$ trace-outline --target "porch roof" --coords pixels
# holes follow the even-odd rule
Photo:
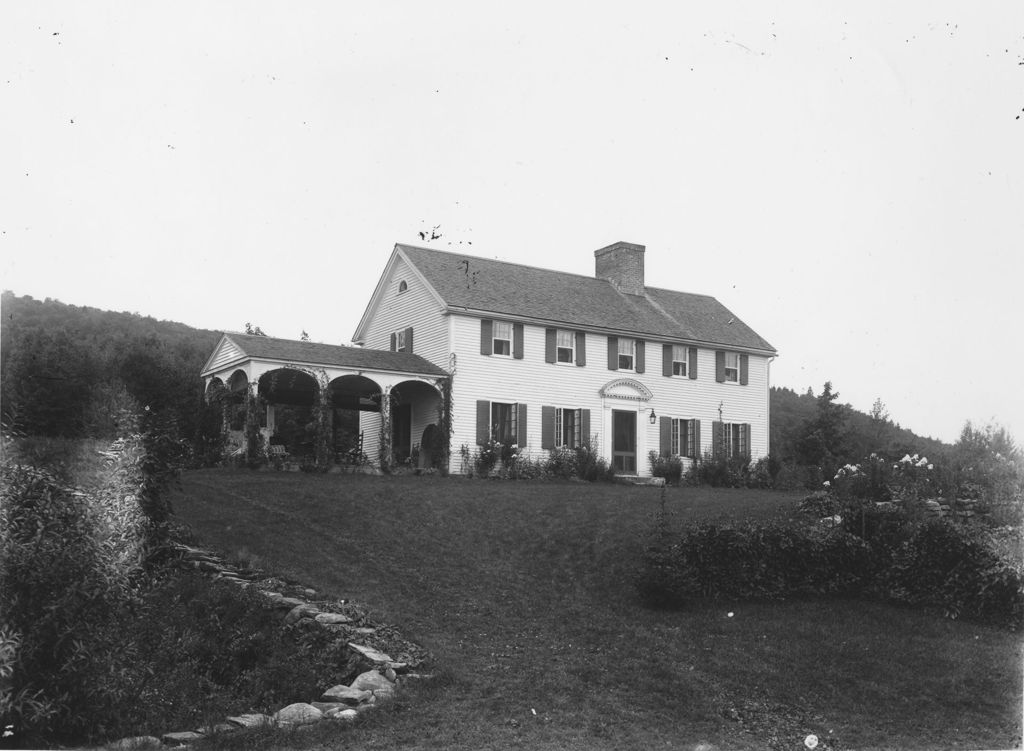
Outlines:
[[[223,333],[221,341],[203,368],[201,375],[206,376],[222,370],[232,363],[253,359],[285,362],[290,364],[412,374],[431,377],[443,377],[448,375],[444,370],[421,356],[416,354],[310,342],[236,333]]]

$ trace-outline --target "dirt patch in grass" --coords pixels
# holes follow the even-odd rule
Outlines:
[[[705,741],[727,748],[797,748],[810,732],[822,739],[819,748],[1008,748],[1020,743],[1021,648],[1019,635],[881,604],[833,599],[751,603],[699,603],[676,613],[641,608],[632,583],[636,564],[660,501],[656,489],[567,483],[488,482],[438,478],[283,475],[215,470],[187,473],[174,503],[179,516],[207,544],[335,596],[356,599],[431,651],[449,678],[346,730],[346,740],[365,748],[558,748],[689,747]],[[698,518],[769,518],[788,513],[795,496],[760,491],[671,488],[665,497],[674,525]]]

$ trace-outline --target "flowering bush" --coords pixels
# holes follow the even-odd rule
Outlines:
[[[649,452],[649,460],[653,476],[665,478],[666,484],[679,485],[683,474],[683,466],[681,458],[677,455],[671,456],[662,456],[657,452],[653,450]]]

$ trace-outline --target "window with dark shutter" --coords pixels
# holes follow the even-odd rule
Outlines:
[[[619,346],[618,337],[609,336],[607,340],[608,344],[608,370],[618,370],[618,362]]]
[[[549,363],[553,363],[557,362],[557,356],[556,352],[557,342],[557,330],[553,328],[547,328],[545,331],[545,362]]]
[[[674,419],[662,415],[659,419],[659,441],[660,455],[663,457],[670,457],[674,452],[672,431]]]
[[[555,423],[556,417],[556,408],[552,406],[542,406],[541,413],[541,447],[546,450],[555,448],[555,435],[556,427]]]
[[[698,351],[696,347],[689,347],[689,366],[688,370],[690,379],[697,379],[697,363]]]
[[[741,385],[748,385],[749,377],[749,356],[745,354],[741,354],[739,357],[739,381]]]
[[[716,367],[716,381],[720,383],[725,382],[725,351],[715,351]]]
[[[489,319],[481,319],[481,355],[491,355],[493,343],[493,321]]]
[[[586,365],[586,333],[578,330],[575,334],[576,344],[576,364],[578,367],[582,367]]]
[[[483,400],[477,400],[476,441],[477,445],[484,445],[490,439],[490,426],[491,406],[489,401]]]
[[[645,344],[644,340],[635,340],[635,373],[645,373]]]
[[[409,353],[413,353],[413,327],[409,327],[405,329],[405,347],[403,351]]]
[[[524,359],[524,325],[520,323],[513,324],[513,355],[514,359]]]

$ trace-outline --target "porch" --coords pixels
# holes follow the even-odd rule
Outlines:
[[[257,461],[314,463],[324,470],[334,465],[371,466],[386,470],[399,465],[446,468],[448,448],[442,437],[449,416],[445,398],[448,373],[418,355],[232,333],[224,335],[201,372],[207,401],[221,404],[226,453]]]

